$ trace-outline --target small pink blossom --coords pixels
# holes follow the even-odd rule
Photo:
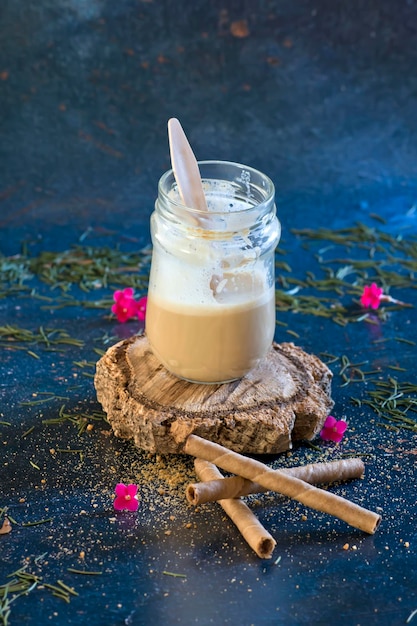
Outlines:
[[[145,320],[147,298],[143,297],[137,301],[134,298],[134,292],[133,288],[126,288],[123,290],[116,290],[113,295],[114,303],[111,309],[116,316],[119,322],[124,323],[129,319],[137,316],[139,320]]]
[[[141,298],[136,302],[137,315],[139,320],[141,321],[145,320],[146,314],[147,301],[147,297],[145,296]]]
[[[123,510],[136,511],[139,505],[137,493],[138,489],[137,485],[131,484],[126,485],[123,483],[118,483],[115,488],[116,497],[114,500],[114,510]]]
[[[345,432],[347,428],[347,423],[343,420],[337,420],[332,416],[329,415],[326,420],[324,424],[323,428],[320,433],[321,438],[327,441],[332,441],[336,443],[341,441]]]
[[[383,293],[383,288],[378,287],[376,283],[372,283],[371,285],[365,285],[360,300],[361,305],[366,308],[371,308],[376,309],[379,307]]]
[[[389,295],[383,293],[383,289],[378,287],[375,282],[370,285],[365,285],[360,300],[361,305],[366,308],[370,308],[377,309],[381,302],[386,302],[403,306],[411,306],[404,302],[394,298]]]
[[[134,292],[133,288],[127,288],[123,290],[116,290],[113,295],[115,303],[112,307],[112,311],[116,316],[119,322],[125,322],[136,314],[136,303],[133,296]]]

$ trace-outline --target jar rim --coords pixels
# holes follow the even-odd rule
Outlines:
[[[203,160],[197,162],[199,167],[212,166],[227,166],[249,172],[258,177],[262,180],[262,191],[265,195],[262,201],[250,206],[243,208],[239,208],[232,212],[235,214],[244,214],[253,210],[263,204],[267,204],[275,199],[275,187],[273,182],[267,175],[253,167],[236,162],[219,160]],[[208,213],[203,210],[190,207],[169,196],[166,190],[167,186],[167,181],[171,178],[176,181],[172,167],[164,173],[160,178],[158,184],[158,195],[170,204],[178,207],[196,216],[203,216]],[[224,215],[224,211],[214,211],[210,209],[210,214],[214,216],[217,215]],[[217,180],[226,180],[219,177]],[[209,178],[202,176],[203,180]],[[212,180],[216,180],[214,177]]]

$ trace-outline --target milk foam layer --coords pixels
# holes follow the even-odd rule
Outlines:
[[[254,263],[250,256],[246,263],[241,262],[238,268],[233,270],[223,268],[221,263],[203,263],[205,255],[199,253],[200,263],[191,263],[185,264],[182,260],[169,255],[155,255],[152,260],[149,289],[150,296],[156,291],[159,295],[159,299],[163,299],[168,305],[216,307],[220,303],[232,305],[256,300],[268,290],[268,279],[267,272],[260,260]]]

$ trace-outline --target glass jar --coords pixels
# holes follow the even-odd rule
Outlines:
[[[146,334],[154,354],[169,371],[180,378],[199,383],[223,383],[241,378],[253,368],[266,354],[272,344],[275,328],[275,269],[274,252],[280,237],[280,224],[276,216],[274,185],[268,177],[252,168],[232,162],[206,161],[198,163],[209,211],[196,210],[183,204],[172,170],[165,173],[159,181],[155,210],[151,217],[151,232],[153,247],[146,317]]]

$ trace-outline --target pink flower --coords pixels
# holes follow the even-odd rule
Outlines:
[[[115,302],[111,309],[116,316],[119,322],[123,323],[133,317],[137,316],[139,320],[145,320],[147,297],[142,297],[138,302],[134,298],[134,290],[131,288],[126,288],[123,290],[116,290],[113,295],[113,298]]]
[[[147,297],[145,296],[141,298],[136,302],[136,307],[138,319],[141,321],[145,320],[147,303]]]
[[[376,283],[372,283],[371,285],[365,285],[360,300],[361,305],[366,308],[371,308],[376,309],[379,307],[383,294],[383,288],[378,287]]]
[[[336,443],[340,442],[342,439],[345,431],[347,427],[347,423],[343,420],[337,421],[334,417],[329,415],[326,420],[324,424],[323,428],[320,433],[321,438],[327,441],[332,441]]]
[[[123,510],[136,511],[139,505],[137,493],[138,489],[137,485],[131,484],[126,485],[122,483],[118,483],[115,488],[116,497],[114,500],[114,510]]]

